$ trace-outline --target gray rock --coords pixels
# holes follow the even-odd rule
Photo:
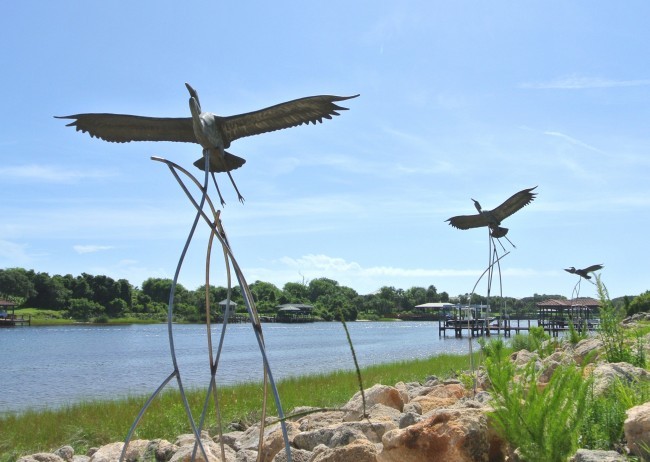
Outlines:
[[[312,452],[291,447],[290,450],[292,462],[309,462],[313,456]],[[272,462],[287,462],[286,451],[282,450],[275,456]]]
[[[20,457],[16,462],[66,462],[60,457],[52,453],[36,453],[31,455]]]
[[[579,449],[576,453],[571,459],[571,462],[625,462],[626,458],[620,454],[615,451],[593,450],[583,449]]]
[[[650,381],[650,373],[644,369],[632,365],[628,363],[604,363],[599,365],[593,370],[594,386],[594,395],[601,396],[609,390],[611,386],[615,384],[619,380],[625,383],[631,383],[637,381]]]
[[[406,412],[401,415],[398,426],[401,429],[405,428],[414,424],[420,421],[422,417],[419,413],[411,412]]]
[[[54,451],[54,454],[60,457],[67,462],[71,462],[73,460],[74,454],[74,449],[70,446],[66,445]]]

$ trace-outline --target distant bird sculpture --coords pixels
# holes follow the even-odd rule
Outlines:
[[[91,113],[57,117],[63,119],[75,119],[66,126],[73,126],[77,130],[106,141],[119,143],[135,141],[164,141],[196,143],[202,145],[204,157],[193,164],[204,171],[205,157],[208,156],[208,170],[213,173],[224,172],[228,174],[241,202],[244,200],[229,171],[239,168],[245,163],[245,159],[225,151],[230,145],[236,139],[311,123],[315,124],[336,115],[341,115],[337,111],[348,110],[334,103],[357,97],[357,95],[346,97],[326,95],[306,97],[286,102],[253,112],[224,117],[202,111],[197,92],[186,82],[190,97],[189,102],[191,117],[179,118],[165,118],[103,113]],[[224,201],[218,192],[223,206]]]
[[[479,214],[455,216],[447,220],[453,227],[464,230],[472,228],[483,227],[488,226],[491,236],[497,238],[505,237],[508,232],[508,228],[500,226],[502,221],[533,201],[537,193],[531,192],[538,186],[531,188],[522,190],[513,195],[495,209],[491,210],[483,210],[479,202],[471,198]]]
[[[576,269],[574,266],[564,270],[572,274],[576,274],[585,279],[590,280],[591,278],[590,273],[601,270],[605,266],[602,264],[597,264],[581,269]]]

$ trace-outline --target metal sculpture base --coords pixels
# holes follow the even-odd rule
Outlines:
[[[287,460],[291,462],[290,444],[283,411],[278,391],[268,362],[260,320],[251,291],[234,256],[221,222],[220,216],[208,194],[209,158],[205,156],[205,175],[203,185],[186,170],[173,162],[157,157],[151,159],[166,164],[197,212],[177,265],[169,296],[167,321],[170,352],[172,363],[172,371],[148,399],[140,411],[127,434],[119,462],[124,461],[127,454],[128,446],[141,419],[154,399],[172,380],[176,379],[182,403],[195,438],[195,445],[191,460],[195,460],[198,451],[205,461],[209,460],[204,446],[201,440],[201,431],[205,423],[211,396],[213,398],[220,436],[222,432],[221,416],[218,398],[216,375],[218,368],[230,312],[230,298],[232,287],[232,278],[231,269],[235,273],[262,357],[264,373],[263,401],[258,452],[258,460],[262,453],[262,448],[266,413],[268,388],[269,384],[273,394],[283,436]],[[206,323],[209,355],[210,379],[203,407],[198,425],[193,417],[184,388],[175,352],[172,322],[173,316],[173,305],[177,283],[182,265],[198,224],[202,218],[211,231],[206,255],[205,284]],[[213,353],[211,334],[209,289],[210,283],[211,252],[215,237],[221,245],[223,251],[228,293],[221,334],[216,352]],[[201,195],[199,201],[194,198],[180,176],[179,171],[198,187]],[[221,459],[226,460],[224,445],[220,437]],[[206,203],[211,213],[211,217],[203,210]]]

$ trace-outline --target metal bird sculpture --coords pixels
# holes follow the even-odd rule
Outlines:
[[[186,82],[190,97],[189,102],[191,117],[173,118],[147,117],[121,114],[92,113],[55,117],[63,119],[74,119],[66,126],[73,126],[77,130],[106,141],[119,143],[135,141],[163,141],[197,143],[202,146],[204,156],[193,164],[201,169],[205,169],[205,157],[208,157],[208,170],[213,173],[224,172],[228,174],[241,202],[244,201],[229,171],[239,168],[245,163],[245,159],[225,151],[234,140],[245,137],[311,123],[315,124],[339,115],[339,111],[348,109],[334,103],[356,97],[360,95],[345,97],[328,95],[312,96],[289,101],[256,111],[237,115],[224,117],[202,111],[197,92]],[[223,206],[224,201],[218,192]]]
[[[538,186],[517,192],[496,208],[492,210],[483,210],[479,202],[471,198],[479,214],[455,216],[446,220],[452,226],[458,229],[466,230],[467,229],[488,226],[491,236],[497,238],[505,237],[508,232],[508,228],[502,227],[500,225],[502,221],[533,201],[537,193],[531,192]]]
[[[605,266],[602,264],[597,264],[581,269],[576,269],[574,266],[564,270],[572,274],[576,274],[583,278],[588,280],[592,278],[589,273],[601,270]]]

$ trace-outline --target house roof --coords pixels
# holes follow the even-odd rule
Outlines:
[[[599,301],[589,297],[585,297],[581,298],[577,298],[572,300],[552,299],[549,299],[535,304],[541,308],[555,308],[564,307],[569,308],[573,306],[583,306],[591,308],[601,306]]]
[[[13,302],[6,300],[1,300],[0,298],[0,307],[14,307],[18,305],[14,302]]]
[[[429,302],[431,303],[426,303],[414,306],[416,307],[414,308],[429,309],[442,309],[449,308],[455,306],[454,304],[446,302]]]
[[[233,306],[236,307],[237,305],[236,303],[231,300],[225,299],[218,303],[220,307],[221,306],[226,306],[229,300],[229,306]]]
[[[309,311],[313,310],[313,306],[304,304],[294,303],[288,303],[290,304],[285,304],[279,305],[275,308],[278,308],[278,311],[290,312],[291,311]]]

